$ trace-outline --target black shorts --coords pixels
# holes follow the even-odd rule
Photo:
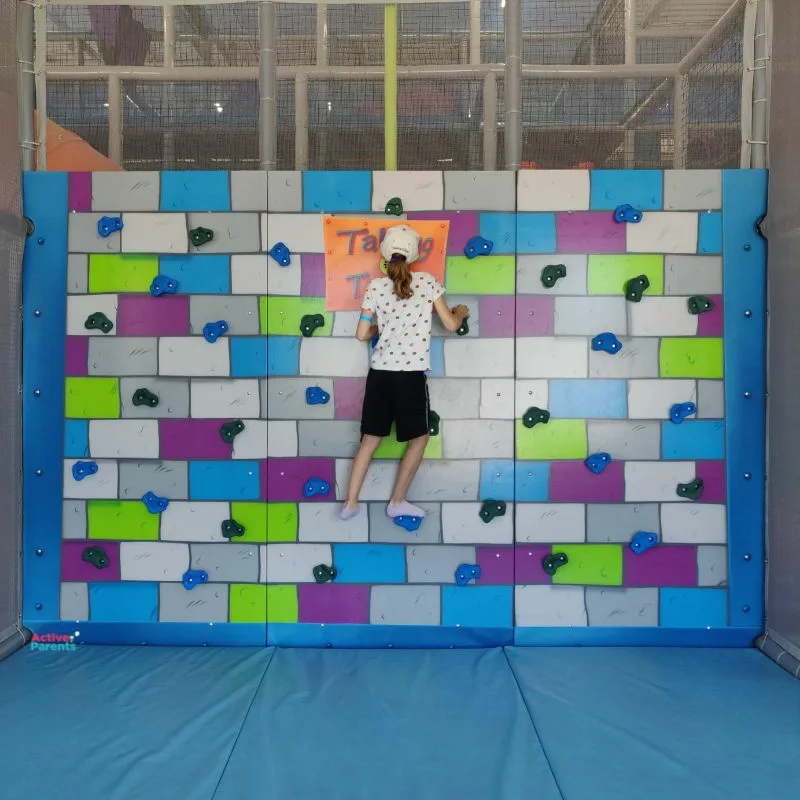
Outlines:
[[[426,375],[422,371],[406,372],[370,369],[367,379],[362,415],[361,434],[382,437],[390,435],[393,421],[396,425],[397,441],[404,442],[429,434],[429,400]]]

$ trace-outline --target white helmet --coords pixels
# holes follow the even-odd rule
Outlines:
[[[398,254],[404,256],[409,264],[417,260],[419,256],[419,246],[420,238],[417,232],[405,225],[399,225],[391,228],[387,231],[380,246],[381,253],[387,262],[391,260],[392,256]]]

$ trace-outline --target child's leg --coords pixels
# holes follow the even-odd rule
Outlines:
[[[381,442],[380,436],[364,435],[353,461],[347,495],[344,510],[349,511],[357,511],[360,492],[367,474],[368,469],[374,454]]]
[[[424,453],[429,440],[429,434],[411,440],[401,461],[390,501],[390,506],[399,506],[406,502],[406,495],[423,459]]]

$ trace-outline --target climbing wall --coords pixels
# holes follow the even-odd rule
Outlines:
[[[306,644],[347,646],[572,643],[746,644],[761,625],[763,490],[763,244],[753,227],[764,206],[764,174],[756,172],[577,171],[508,173],[350,172],[45,174],[28,176],[25,212],[36,225],[26,252],[26,452],[34,487],[26,496],[26,617],[35,630],[72,630],[79,620],[82,640]],[[353,338],[359,311],[326,308],[325,214],[373,222],[448,223],[444,280],[450,302],[470,306],[469,332],[449,335],[435,320],[429,379],[431,406],[440,420],[409,498],[425,507],[426,519],[398,526],[384,515],[402,446],[390,437],[380,447],[363,491],[364,513],[345,524],[337,516],[356,446],[370,347]],[[491,253],[470,257],[475,236],[491,242]],[[303,331],[301,323],[317,314],[323,325]]]

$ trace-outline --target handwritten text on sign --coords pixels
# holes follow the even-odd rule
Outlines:
[[[412,266],[412,270],[428,272],[443,285],[449,221],[402,221],[395,219],[371,219],[323,216],[326,281],[326,310],[333,311],[356,310],[360,308],[364,292],[370,280],[383,276],[380,267],[381,257],[379,246],[387,230],[395,225],[404,224],[416,231],[420,236],[419,258]]]

